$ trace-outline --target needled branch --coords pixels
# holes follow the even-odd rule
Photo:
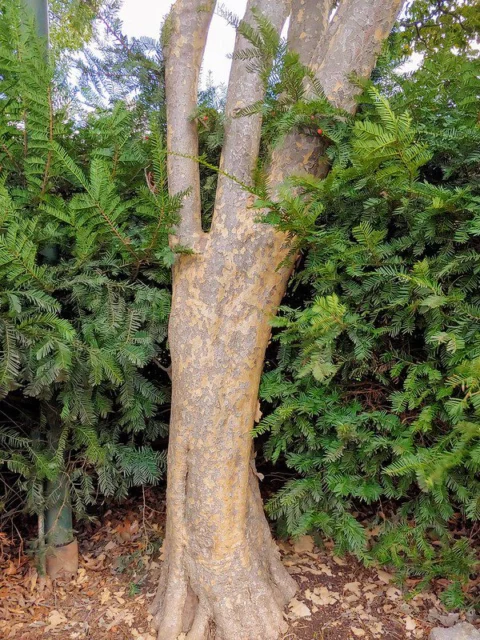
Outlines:
[[[176,0],[164,26],[165,52],[166,56],[165,75],[167,119],[168,179],[169,190],[172,195],[185,192],[180,221],[171,240],[172,245],[180,245],[195,249],[202,235],[201,218],[200,180],[198,163],[195,159],[198,155],[198,134],[196,124],[191,118],[196,107],[199,77],[208,31],[215,5],[214,0]]]
[[[237,34],[228,89],[226,107],[225,137],[220,168],[226,175],[219,175],[214,219],[212,228],[213,232],[226,226],[233,227],[239,210],[245,210],[245,193],[239,184],[235,184],[227,175],[234,175],[241,183],[252,184],[252,175],[257,161],[260,143],[262,118],[260,114],[241,117],[235,117],[238,110],[262,100],[265,94],[265,79],[259,69],[252,69],[252,61],[243,59],[240,53],[249,50],[253,50],[253,46],[241,33]],[[290,8],[290,0],[249,0],[244,18],[246,23],[256,28],[255,15],[265,17],[277,33],[281,32]]]

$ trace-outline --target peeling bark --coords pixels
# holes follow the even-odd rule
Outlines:
[[[296,585],[283,566],[264,514],[252,454],[251,432],[258,403],[258,388],[270,332],[270,318],[283,297],[290,273],[289,267],[278,268],[289,252],[288,238],[256,220],[259,213],[250,209],[254,199],[227,177],[220,175],[211,232],[201,233],[198,167],[188,158],[169,159],[169,188],[172,193],[191,187],[174,241],[194,248],[195,254],[178,256],[173,275],[174,287],[169,329],[173,390],[168,460],[167,519],[162,576],[153,607],[159,640],[175,640],[184,632],[188,640],[277,640],[285,630],[283,608],[296,591]],[[339,106],[354,111],[356,89],[348,83],[349,72],[370,74],[381,40],[388,35],[400,7],[401,0],[342,0],[334,20],[330,20],[332,0],[292,0],[291,8],[288,0],[249,0],[245,19],[251,19],[251,8],[256,5],[280,31],[289,10],[291,14],[289,43],[314,69],[328,96]],[[188,113],[194,108],[201,57],[213,7],[207,2],[208,18],[205,12],[205,0],[177,0],[173,8],[172,38],[167,53],[168,152],[195,155],[197,135]],[[234,119],[235,109],[262,99],[264,90],[260,77],[248,73],[243,62],[235,59],[227,96],[226,135],[221,168],[248,184],[258,156],[261,128],[260,117]],[[289,175],[304,172],[319,174],[328,171],[322,159],[325,150],[321,139],[292,132],[272,156],[269,181],[273,190]],[[241,37],[237,37],[236,50],[246,48]],[[347,45],[355,51],[355,56],[345,53]]]

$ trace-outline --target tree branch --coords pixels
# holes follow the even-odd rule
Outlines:
[[[239,58],[237,53],[254,47],[241,33],[237,33],[226,103],[225,137],[220,166],[220,170],[226,174],[234,175],[240,183],[251,185],[253,172],[257,161],[260,143],[262,118],[260,114],[251,116],[235,117],[238,110],[262,100],[265,94],[265,83],[259,71],[249,69],[249,62]],[[223,174],[219,175],[212,231],[228,226],[233,228],[238,211],[245,209],[245,191]],[[244,21],[256,28],[252,10],[256,10],[269,21],[279,34],[289,13],[290,0],[248,0]]]
[[[285,139],[279,147],[273,151],[269,173],[269,183],[273,193],[288,175],[305,173],[316,175],[322,175],[327,168],[324,162],[322,165],[319,161],[326,148],[325,141],[320,138],[294,131],[287,135]],[[292,8],[288,36],[288,45],[289,49],[299,54],[301,63],[311,67],[312,59],[319,42],[323,41],[329,28],[331,15],[335,0],[292,0]]]
[[[167,118],[167,141],[168,159],[167,163],[169,192],[173,195],[186,191],[180,221],[171,240],[172,245],[180,244],[194,249],[203,234],[201,226],[201,205],[199,167],[195,159],[198,155],[198,137],[197,126],[191,117],[197,105],[198,81],[209,27],[215,4],[214,0],[176,0],[164,26],[165,51],[166,55],[165,74]]]
[[[329,26],[329,21],[335,0],[292,0],[292,8],[288,36],[288,43],[289,49],[299,54],[301,63],[305,65],[310,65],[313,52],[319,41],[324,38]]]
[[[354,112],[356,106],[355,97],[361,90],[348,79],[352,75],[368,79],[374,66],[383,42],[390,32],[405,0],[343,0],[340,5],[329,26],[325,39],[319,42],[312,56],[311,64],[328,98],[334,105],[347,111]]]
[[[352,74],[368,79],[373,69],[383,41],[391,31],[404,0],[342,0],[338,9],[325,32],[316,34],[312,31],[308,40],[311,50],[302,42],[302,59],[308,60],[329,99],[338,107],[353,113],[356,107],[355,97],[361,89],[349,80]],[[326,169],[325,163],[319,162],[325,151],[325,144],[321,138],[294,132],[273,152],[270,170],[270,184],[273,191],[289,175],[297,175],[305,172],[320,176]],[[298,43],[298,37],[289,37],[293,50]],[[317,28],[321,31],[326,18],[318,21]],[[291,29],[296,30],[294,16],[292,16]],[[296,7],[301,10],[301,0],[297,0]],[[327,0],[322,11],[326,12]]]

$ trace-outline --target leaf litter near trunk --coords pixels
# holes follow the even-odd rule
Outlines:
[[[164,498],[152,491],[147,494],[146,507],[133,501],[105,513],[100,524],[88,525],[79,533],[81,556],[80,569],[75,579],[67,583],[50,584],[39,576],[21,547],[4,533],[1,538],[0,573],[0,638],[7,640],[108,640],[156,640],[151,617],[144,614],[153,597],[162,562],[161,544],[164,531]],[[351,557],[337,558],[328,543],[321,551],[309,535],[294,541],[278,541],[284,564],[299,586],[299,591],[284,613],[290,628],[283,640],[353,640],[357,638],[403,640],[426,638],[433,626],[458,622],[459,614],[447,614],[434,592],[427,592],[406,601],[400,588],[393,583],[394,576],[381,569],[366,569]]]

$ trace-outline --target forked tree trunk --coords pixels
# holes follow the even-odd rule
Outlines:
[[[159,640],[176,640],[180,636],[190,640],[278,640],[286,627],[282,609],[296,591],[296,585],[283,566],[264,514],[252,452],[251,432],[258,405],[258,387],[270,331],[270,319],[285,292],[290,268],[278,268],[288,253],[288,239],[255,219],[259,214],[251,210],[252,199],[228,174],[249,185],[257,159],[261,132],[261,117],[235,118],[235,110],[262,99],[265,90],[259,76],[247,70],[248,63],[234,58],[227,98],[225,136],[212,228],[208,234],[202,233],[196,126],[191,117],[196,105],[198,77],[214,2],[210,0],[177,0],[166,24],[166,67],[168,171],[170,193],[186,192],[182,214],[172,243],[190,247],[194,254],[179,256],[174,269],[174,288],[169,334],[172,362],[173,395],[168,460],[167,521],[162,576],[153,607]],[[317,73],[327,95],[338,106],[354,111],[356,89],[348,81],[349,73],[370,74],[383,39],[388,35],[401,5],[401,0],[342,0],[333,20],[329,20],[334,0],[248,0],[246,18],[251,21],[251,8],[257,6],[279,31],[291,11],[289,44]],[[322,141],[294,132],[274,154],[269,168],[272,190],[289,174],[318,171]],[[236,51],[249,47],[242,37],[237,36]]]

